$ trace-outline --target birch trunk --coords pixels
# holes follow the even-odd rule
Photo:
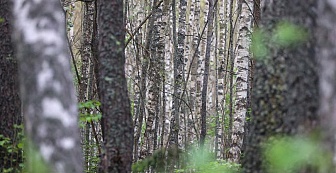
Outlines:
[[[238,40],[237,44],[238,48],[235,60],[235,64],[238,69],[236,79],[236,90],[235,107],[235,111],[233,117],[231,144],[229,152],[229,159],[230,161],[238,163],[240,159],[241,155],[241,151],[243,143],[243,139],[245,134],[245,125],[247,110],[247,99],[248,85],[249,61],[251,56],[249,49],[251,41],[251,37],[253,20],[252,11],[253,4],[253,0],[247,0],[240,3],[241,9],[241,13],[239,17]]]
[[[83,172],[82,157],[80,145],[80,137],[77,125],[77,105],[70,67],[70,57],[65,28],[65,16],[59,0],[26,1],[18,0],[14,1],[15,31],[14,36],[17,42],[18,57],[20,64],[21,97],[23,106],[23,113],[25,117],[25,126],[27,138],[33,145],[29,146],[37,149],[46,163],[50,165],[53,172]],[[28,172],[34,172],[38,171],[36,165],[29,165]]]

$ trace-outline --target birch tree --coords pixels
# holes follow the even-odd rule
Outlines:
[[[148,74],[148,106],[147,104],[148,115],[146,123],[145,139],[147,144],[146,149],[148,155],[152,154],[158,138],[153,137],[158,135],[156,135],[156,130],[155,126],[157,126],[159,114],[160,100],[160,91],[161,85],[162,79],[161,81],[163,70],[161,70],[164,56],[164,45],[162,41],[163,37],[160,33],[162,22],[161,23],[162,17],[162,5],[155,7],[157,3],[159,2],[155,0],[153,6],[156,8],[152,12],[152,16],[154,20],[153,29],[152,27],[153,32],[151,36],[149,64]]]
[[[16,40],[17,50],[17,56],[19,61],[21,89],[22,109],[25,120],[25,127],[27,139],[31,144],[29,148],[35,148],[53,172],[75,172],[79,173],[83,172],[79,130],[77,126],[77,106],[74,87],[69,62],[70,58],[65,29],[65,16],[59,0],[45,0],[35,1],[15,0],[13,12],[15,18],[14,23],[14,36]],[[28,164],[28,172],[37,172],[36,163],[32,165]],[[35,156],[28,155],[28,162]]]
[[[173,100],[172,105],[173,103],[172,111],[171,124],[171,128],[170,132],[171,134],[170,145],[174,145],[178,146],[179,142],[178,137],[179,139],[180,121],[180,99],[179,94],[181,93],[182,75],[182,67],[183,63],[178,55],[178,47],[176,29],[177,31],[176,19],[177,15],[176,14],[176,8],[177,4],[175,0],[172,0],[171,7],[172,5],[172,21],[173,19],[172,28],[173,50],[174,50],[173,54],[174,76],[174,93]]]
[[[240,1],[238,6],[241,6],[241,13],[239,17],[238,40],[237,44],[238,48],[235,60],[235,64],[238,69],[236,79],[236,90],[235,107],[235,111],[233,117],[231,144],[229,152],[229,160],[234,162],[238,162],[240,158],[244,135],[245,133],[245,125],[247,110],[247,98],[249,75],[249,62],[251,57],[249,49],[251,41],[251,37],[253,20],[252,14],[253,10],[253,0],[248,0],[244,1]]]

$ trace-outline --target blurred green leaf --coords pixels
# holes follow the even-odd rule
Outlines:
[[[26,158],[25,170],[24,172],[38,173],[42,173],[51,172],[49,167],[42,157],[39,151],[34,147],[32,142],[27,142],[25,145],[26,150],[25,155],[27,159]]]
[[[23,142],[21,142],[17,144],[17,146],[19,149],[23,149],[24,145]]]
[[[272,39],[274,42],[281,46],[289,46],[304,42],[308,37],[307,31],[302,27],[292,24],[288,22],[281,22],[276,26]]]
[[[265,32],[261,32],[263,31],[258,29],[253,32],[252,39],[251,49],[255,58],[258,59],[260,59],[266,57],[269,53],[265,44],[265,42],[264,42],[267,36],[266,34],[265,36]]]
[[[327,169],[329,164],[327,160],[329,160],[328,154],[318,147],[319,145],[317,142],[309,138],[303,138],[299,137],[293,138],[285,137],[271,140],[271,142],[267,143],[265,150],[265,155],[267,160],[270,164],[270,172],[279,173],[293,173],[299,171],[303,167],[309,165],[321,170]]]

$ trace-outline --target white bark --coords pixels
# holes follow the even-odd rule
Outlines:
[[[20,64],[21,95],[23,110],[23,114],[25,117],[25,126],[28,139],[32,144],[40,153],[43,159],[50,165],[53,172],[65,173],[66,172],[83,172],[79,131],[77,125],[77,106],[72,76],[70,69],[70,58],[66,36],[65,27],[65,20],[64,13],[59,0],[37,0],[33,1],[19,0],[14,0],[14,34],[17,44],[17,54]],[[35,165],[30,165],[31,170],[36,169]]]
[[[230,147],[229,153],[230,157],[229,160],[233,162],[238,162],[240,158],[243,141],[244,133],[245,133],[244,128],[247,109],[248,73],[249,67],[250,53],[249,49],[251,41],[252,26],[253,20],[252,10],[253,8],[253,0],[247,0],[242,3],[241,8],[241,13],[239,17],[238,42],[237,43],[238,48],[237,50],[235,66],[237,67],[236,90],[235,108],[235,112],[233,116],[231,149]]]

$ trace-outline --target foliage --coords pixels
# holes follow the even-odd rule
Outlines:
[[[145,172],[150,169],[155,170],[158,172],[164,172],[165,169],[167,169],[167,167],[173,167],[173,165],[178,157],[183,154],[182,153],[181,150],[180,150],[175,147],[172,147],[167,149],[159,149],[154,152],[151,156],[149,156],[146,158],[137,162],[132,165],[132,171],[135,172]]]
[[[171,172],[173,169],[175,173],[185,172],[206,173],[236,173],[240,172],[240,165],[233,163],[228,163],[222,160],[216,160],[214,153],[209,152],[207,149],[202,149],[195,147],[189,151],[183,152],[180,150],[173,147],[168,149],[166,153],[164,149],[156,150],[153,155],[141,160],[136,163],[132,165],[132,172],[145,172],[148,170],[154,170],[154,172]],[[173,162],[175,158],[179,158],[178,162]]]
[[[18,159],[22,159],[23,155],[24,140],[23,131],[23,125],[14,125],[15,131],[17,131],[17,141],[15,141],[19,143],[13,143],[13,140],[7,137],[4,137],[1,133],[0,136],[0,147],[3,148],[5,153],[1,153],[2,160],[3,159],[7,160],[13,163],[17,162],[21,162],[23,160],[16,160]],[[12,167],[7,169],[0,170],[1,171],[4,173],[11,172],[21,172],[25,164],[21,163],[19,164],[19,168]],[[6,158],[9,156],[16,156],[14,157]]]
[[[97,151],[100,146],[92,140],[88,140],[85,138],[83,139],[82,140],[82,147],[85,159],[86,165],[84,168],[84,172],[89,173],[97,172],[98,170],[98,166],[100,162],[100,159],[98,151]]]
[[[264,33],[261,29],[257,29],[253,32],[252,39],[251,49],[254,55],[257,59],[264,57],[266,57],[267,54],[269,54],[268,50],[265,43],[264,44],[266,37]]]
[[[51,172],[50,168],[47,164],[42,157],[40,153],[34,146],[31,142],[27,141],[26,140],[25,147],[25,158],[27,158],[25,162],[25,165],[23,173],[42,173]]]
[[[331,155],[329,154],[320,147],[318,140],[310,138],[296,137],[283,137],[281,138],[274,138],[269,141],[265,146],[265,152],[266,160],[270,163],[269,172],[276,173],[293,173],[298,172],[303,169],[309,168],[317,171],[314,172],[327,172],[331,165]]]
[[[273,30],[272,32],[268,32],[262,29],[257,29],[253,32],[252,39],[251,49],[253,53],[257,60],[260,60],[266,57],[269,53],[267,46],[267,44],[272,44],[276,46],[285,47],[294,47],[307,40],[308,36],[309,36],[306,30],[303,28],[297,25],[287,22],[279,22]]]
[[[81,113],[80,112],[79,119],[80,127],[84,127],[87,122],[97,122],[101,119],[102,115],[99,111],[99,108],[101,104],[99,101],[94,100],[90,100],[86,102],[79,103],[79,109]],[[99,113],[94,113],[97,112]]]
[[[216,120],[220,118],[219,117],[223,116],[220,114],[216,114],[212,116],[210,116],[208,117],[207,124],[207,135],[208,137],[212,137],[216,136],[216,132],[215,134],[217,126],[216,121]]]
[[[216,160],[215,157],[214,153],[210,152],[206,148],[200,149],[202,148],[195,148],[191,150],[190,157],[189,157],[187,166],[185,169],[181,169],[174,172],[189,172],[210,173],[236,173],[240,172],[240,165],[235,163],[229,163],[222,160]]]
[[[308,36],[306,31],[301,27],[287,22],[279,22],[273,32],[272,40],[277,44],[283,47],[289,46],[293,46],[303,42],[306,40]]]
[[[86,126],[89,123],[99,123],[102,117],[102,115],[99,110],[99,108],[101,104],[99,101],[94,100],[90,100],[88,101],[79,103],[79,112],[80,110],[79,119],[79,124],[81,128],[90,128]],[[100,146],[95,142],[93,142],[84,138],[82,143],[84,144],[82,145],[85,155],[85,160],[89,163],[85,172],[94,172],[98,169],[98,165],[100,161],[99,155],[97,152],[99,151],[97,151]]]

